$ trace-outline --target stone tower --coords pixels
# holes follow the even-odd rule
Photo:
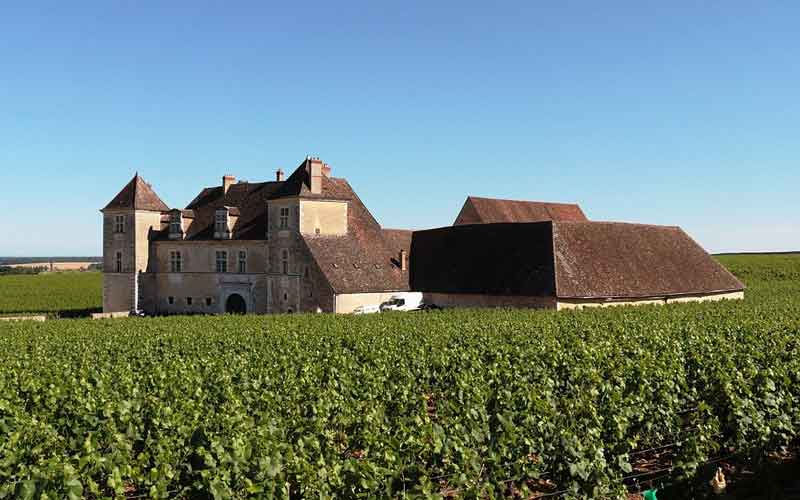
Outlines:
[[[150,231],[161,229],[162,214],[166,213],[169,209],[148,184],[137,174],[101,212],[103,216],[103,312],[124,312],[141,309],[140,296],[140,273],[146,271],[149,263]]]

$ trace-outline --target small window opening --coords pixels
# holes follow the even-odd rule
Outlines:
[[[289,225],[289,208],[287,207],[283,207],[281,208],[280,209],[280,229],[288,229]]]
[[[170,271],[173,273],[178,273],[182,272],[182,255],[180,251],[170,251]]]
[[[187,297],[186,300],[187,305],[190,306],[193,304],[193,297]]]
[[[119,233],[121,234],[125,232],[125,216],[123,215],[116,215],[114,219],[115,223],[114,230],[115,233]]]
[[[227,273],[227,251],[216,251],[215,255],[216,267],[216,273]]]
[[[238,256],[238,272],[241,273],[246,273],[247,261],[247,256],[245,251],[239,251]]]
[[[123,272],[122,253],[121,251],[117,251],[115,255],[115,269],[117,273],[119,273]]]
[[[211,306],[212,304],[212,299],[211,297],[207,297],[205,300],[206,307],[207,306]]]
[[[173,296],[169,296],[168,299],[168,303],[171,305],[175,304],[174,303],[174,298]]]

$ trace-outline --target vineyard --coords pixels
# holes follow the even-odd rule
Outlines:
[[[0,498],[101,498],[377,498],[605,498],[624,497],[633,480],[664,469],[674,478],[690,477],[701,464],[736,453],[754,457],[796,440],[800,432],[800,256],[727,256],[721,260],[748,284],[746,301],[564,312],[509,310],[452,311],[348,317],[327,315],[137,318],[109,321],[75,320],[0,324]],[[659,463],[648,466],[658,449]]]
[[[97,310],[102,307],[102,272],[61,272],[32,275],[14,275],[0,276],[0,315],[27,313],[49,313],[56,316],[88,315],[88,311]]]

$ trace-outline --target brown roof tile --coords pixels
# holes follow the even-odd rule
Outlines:
[[[485,198],[469,196],[466,201],[454,224],[454,225],[507,222],[536,222],[552,220],[561,221],[586,221],[587,219],[580,207],[576,204],[510,200]]]
[[[744,290],[744,285],[712,257],[679,227],[607,222],[555,222],[553,232],[555,254],[557,293],[561,298],[639,298],[736,291]]]
[[[348,224],[348,234],[344,236],[327,236],[303,235],[304,240],[314,258],[336,293],[360,293],[386,291],[409,291],[409,272],[400,270],[399,250],[404,248],[409,252],[411,231],[398,230],[382,230],[378,224],[346,181],[342,180],[349,191]]]
[[[169,210],[169,207],[161,200],[148,183],[141,177],[137,173],[131,180],[104,208],[104,210],[130,209],[137,210],[143,210],[164,212]]]
[[[599,222],[546,222],[535,223],[503,223],[464,225],[415,232],[412,240],[411,289],[431,292],[504,294],[599,299],[660,297],[735,291],[743,290],[743,285],[678,227]]]

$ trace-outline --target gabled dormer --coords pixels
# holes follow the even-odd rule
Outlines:
[[[168,231],[169,239],[174,240],[180,240],[184,239],[184,233],[183,214],[180,209],[172,209],[169,213],[169,226]]]

